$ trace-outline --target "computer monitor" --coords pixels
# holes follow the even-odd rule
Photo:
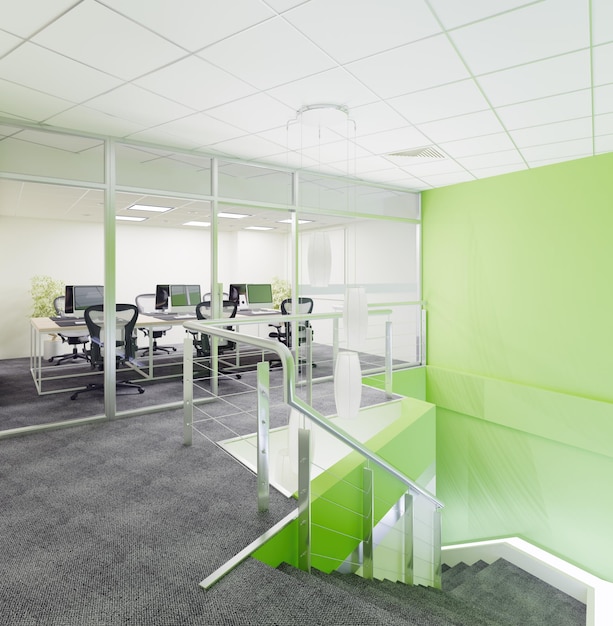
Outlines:
[[[273,304],[272,288],[271,284],[247,284],[246,288],[247,294],[247,301],[249,308],[272,308]]]
[[[239,308],[243,308],[247,306],[246,284],[230,284],[228,293],[230,301],[236,302]]]
[[[196,284],[158,284],[156,287],[156,299],[155,306],[156,310],[163,310],[174,313],[193,313],[195,316],[195,306],[201,302],[201,294],[200,285]]]
[[[70,285],[65,287],[65,301],[64,310],[66,314],[72,315],[83,316],[83,312],[90,306],[103,304],[104,296],[104,290],[103,286],[82,285]]]

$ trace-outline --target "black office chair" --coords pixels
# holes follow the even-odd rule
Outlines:
[[[157,340],[165,335],[173,327],[169,326],[150,328],[143,328],[140,329],[148,339],[150,332],[153,339],[152,350],[154,355],[157,352],[162,352],[169,353],[177,350],[175,346],[158,346]],[[139,313],[144,314],[155,314],[155,304],[156,298],[155,294],[141,294],[136,297],[135,301],[138,308]],[[143,356],[149,354],[149,346],[137,349],[136,352],[142,352]]]
[[[307,297],[299,297],[297,306],[295,306],[291,298],[287,298],[281,302],[281,312],[283,315],[302,314],[310,314],[313,309],[314,303],[312,299]],[[281,342],[291,349],[293,344],[292,329],[293,324],[290,322],[284,322],[277,324],[268,324],[276,329],[268,334],[270,338],[276,338]],[[298,348],[307,341],[309,332],[313,338],[313,330],[308,320],[297,322]],[[299,360],[299,364],[304,364],[305,360]],[[315,362],[312,367],[316,367]]]
[[[62,342],[72,346],[72,352],[52,357],[47,360],[57,365],[63,362],[69,360],[75,361],[79,359],[90,360],[86,350],[86,346],[90,339],[89,335],[79,330],[74,331],[67,331],[56,334],[61,338]],[[54,307],[58,317],[66,317],[65,310],[65,296],[59,296],[54,299]],[[77,351],[80,344],[82,347],[82,352]]]
[[[211,353],[211,349],[209,335],[205,333],[200,333],[200,335],[194,334],[194,343],[197,357],[208,357]],[[196,313],[197,319],[201,320],[212,319],[211,308],[211,301],[203,301],[196,306]],[[235,318],[237,310],[237,303],[229,300],[224,300],[222,304],[222,317],[227,318]],[[222,339],[221,338],[218,343],[218,353],[234,351],[237,343]],[[233,326],[224,327],[229,330],[233,330]]]
[[[116,304],[116,347],[123,349],[116,352],[117,368],[134,357],[136,342],[133,336],[135,326],[138,315],[138,308],[131,304]],[[104,347],[103,340],[104,314],[103,305],[96,305],[87,308],[84,313],[85,321],[91,337],[91,344],[90,361],[92,369],[103,370],[104,362]],[[137,383],[130,381],[116,381],[116,389],[127,388],[137,390],[141,395],[145,391],[143,387]],[[71,395],[71,400],[75,400],[81,393],[103,389],[105,385],[98,383],[90,383],[83,389],[77,391]]]

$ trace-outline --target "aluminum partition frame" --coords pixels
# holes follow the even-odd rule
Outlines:
[[[25,121],[1,118],[9,127],[26,128],[49,132],[53,134],[88,138],[100,140],[104,146],[104,172],[101,181],[75,180],[20,173],[0,172],[0,178],[13,180],[90,188],[102,190],[105,194],[104,207],[104,254],[105,298],[105,308],[114,310],[116,295],[116,243],[115,200],[117,191],[132,191],[168,195],[170,191],[157,188],[139,189],[117,184],[116,147],[123,146],[158,149],[186,155],[195,154],[200,157],[211,159],[211,194],[181,193],[183,197],[211,201],[214,206],[214,219],[217,213],[216,205],[223,202],[256,206],[261,205],[291,211],[294,217],[292,241],[292,280],[293,294],[298,288],[299,259],[297,213],[300,202],[300,185],[301,173],[294,168],[274,165],[275,170],[289,172],[292,176],[292,196],[288,204],[254,202],[242,199],[236,200],[219,196],[218,175],[215,164],[217,159],[215,155],[149,142],[142,142],[90,132],[82,132],[60,127],[49,128],[43,125]],[[113,367],[105,369],[105,416],[111,419],[158,412],[177,403],[117,412],[115,388],[116,374]],[[63,428],[74,423],[98,422],[102,416],[97,415],[89,418],[22,427],[0,432],[0,439],[26,433]],[[399,192],[419,198],[419,194],[405,188],[354,179],[349,176],[321,174],[322,178]],[[217,284],[217,237],[211,236],[211,285]],[[368,219],[391,219],[416,223],[420,229],[421,213],[421,208],[417,218],[392,218],[359,210],[359,216]],[[110,357],[115,355],[111,318],[110,313],[106,325],[109,329],[105,340],[110,352],[106,353]],[[271,166],[237,158],[223,157],[224,162],[270,168]],[[306,210],[331,215],[338,212],[328,208],[318,211],[309,206]],[[421,256],[421,243],[416,241],[416,253],[420,262]],[[341,210],[338,215],[348,215]],[[421,279],[419,289],[421,294]]]

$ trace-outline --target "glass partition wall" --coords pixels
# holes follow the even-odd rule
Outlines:
[[[24,127],[8,123],[0,128],[0,253],[8,299],[0,343],[0,367],[20,374],[20,390],[3,401],[7,409],[0,430],[68,423],[79,418],[105,418],[154,411],[182,401],[180,354],[186,333],[179,320],[160,328],[160,320],[136,331],[135,367],[114,369],[114,357],[103,373],[93,372],[86,359],[68,359],[57,365],[29,354],[54,335],[44,325],[33,331],[30,289],[33,276],[44,276],[64,284],[104,285],[104,304],[135,303],[138,295],[155,294],[158,284],[198,285],[202,297],[220,298],[232,283],[272,283],[277,297],[307,297],[313,300],[314,361],[320,360],[313,380],[331,375],[337,350],[356,349],[363,357],[363,372],[382,370],[386,347],[386,331],[390,327],[396,367],[420,363],[421,327],[419,248],[419,198],[416,194],[335,178],[212,157],[196,153]],[[358,345],[350,345],[342,317],[348,287],[364,292],[369,314],[367,332]],[[72,388],[85,385],[90,378],[107,384],[104,393],[86,393],[71,401]],[[127,378],[143,383],[145,393],[115,394],[115,382]],[[67,378],[45,379],[58,372]],[[75,382],[68,378],[73,374],[84,377]]]

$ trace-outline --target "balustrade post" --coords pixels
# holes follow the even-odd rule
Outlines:
[[[260,361],[257,366],[257,413],[258,417],[257,438],[257,479],[258,501],[258,511],[262,512],[268,510],[269,504],[269,463],[270,459],[269,454],[269,432],[270,410],[270,386],[269,382],[270,376],[269,365],[268,361]]]

